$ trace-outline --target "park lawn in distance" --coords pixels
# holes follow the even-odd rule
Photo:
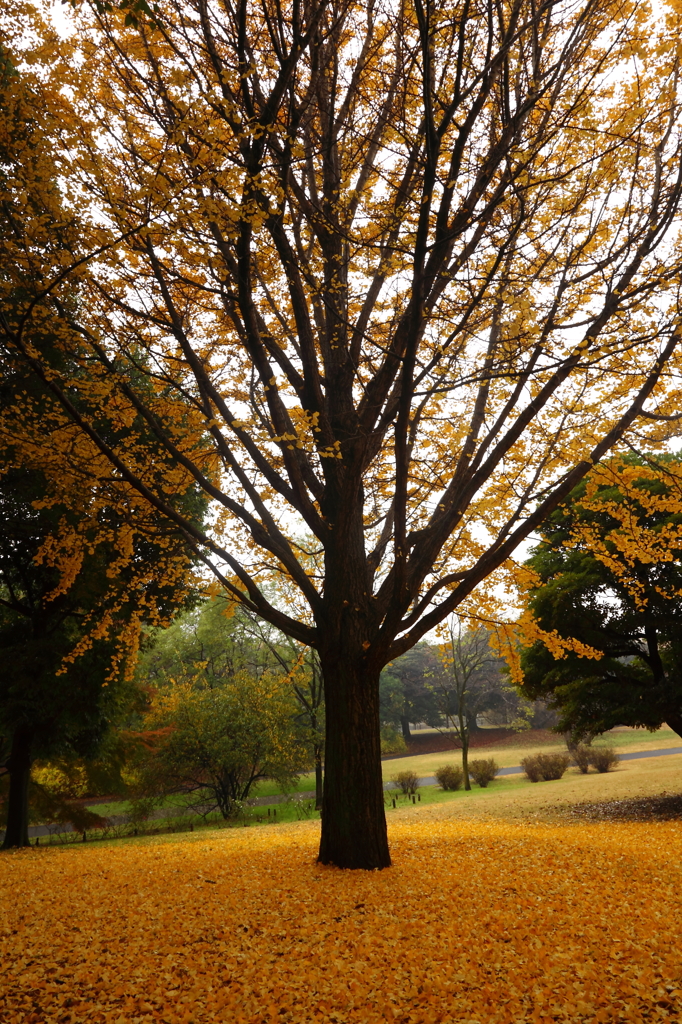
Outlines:
[[[541,752],[567,752],[565,741],[560,735],[547,739],[548,734],[543,730],[543,740],[539,743],[532,731],[527,734],[522,733],[512,734],[507,743],[473,748],[469,751],[469,760],[493,757],[500,767],[518,766],[522,757]],[[618,729],[605,734],[594,741],[593,746],[613,746],[619,753],[682,746],[682,738],[668,728],[651,733],[643,729]],[[439,766],[448,763],[461,765],[461,751],[453,749],[437,752],[383,760],[383,778],[389,782],[395,773],[405,770],[415,771],[420,778],[432,777]]]
[[[316,864],[319,822],[158,838],[116,844],[11,851],[0,857],[0,1020],[21,1024],[138,1022],[142,1024],[270,1024],[461,1024],[575,1024],[680,1020],[681,1005],[679,941],[682,919],[679,897],[682,830],[681,822],[564,824],[456,816],[462,801],[412,808],[388,816],[394,866],[382,872],[344,871]],[[562,781],[519,788],[537,800]],[[599,787],[618,775],[580,778]],[[493,810],[495,788],[480,792]]]

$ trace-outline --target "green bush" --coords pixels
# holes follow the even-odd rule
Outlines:
[[[460,789],[463,781],[463,771],[460,767],[448,764],[436,768],[435,775],[438,783],[443,790],[450,790],[454,791]]]
[[[494,779],[500,768],[492,757],[486,760],[482,759],[470,761],[468,767],[470,775],[478,785],[484,788],[487,787],[488,783]]]
[[[406,795],[414,795],[419,787],[419,779],[415,771],[409,770],[405,770],[393,775],[392,780],[400,789]]]
[[[407,753],[407,745],[402,735],[394,728],[388,726],[383,728],[380,735],[381,749],[382,755]]]
[[[572,751],[572,758],[574,763],[579,769],[581,773],[586,774],[589,769],[593,752],[590,747],[579,743]]]
[[[594,748],[590,752],[590,762],[595,769],[601,773],[605,773],[613,769],[619,763],[620,759],[615,750],[611,747]]]
[[[565,754],[547,754],[539,753],[525,758],[520,762],[528,779],[532,782],[556,780],[561,778],[569,766],[570,762],[569,756]]]

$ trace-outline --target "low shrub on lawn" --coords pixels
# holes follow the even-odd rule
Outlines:
[[[603,747],[595,748],[580,744],[572,752],[572,758],[573,762],[583,774],[587,774],[591,766],[601,773],[605,773],[611,770],[619,763],[620,759],[613,747]]]
[[[591,750],[590,764],[600,773],[605,773],[613,769],[619,763],[620,759],[615,750],[611,747],[602,747]]]
[[[568,768],[571,760],[568,755],[559,753],[549,754],[538,753],[522,759],[521,764],[528,779],[532,782],[555,780],[560,779]]]
[[[580,743],[572,752],[572,758],[574,763],[579,769],[581,773],[586,774],[588,771],[591,763],[591,759],[593,751],[589,746]]]
[[[478,785],[484,788],[494,779],[499,769],[499,767],[493,758],[488,759],[481,759],[470,761],[468,767],[470,775]]]
[[[415,771],[409,770],[405,770],[395,774],[391,779],[400,789],[406,795],[414,795],[419,787],[419,779]]]
[[[463,781],[463,770],[459,767],[450,764],[446,764],[436,769],[435,774],[438,783],[444,791],[454,791],[460,789]]]

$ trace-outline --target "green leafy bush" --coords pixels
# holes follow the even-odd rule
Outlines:
[[[586,745],[580,744],[572,750],[572,758],[574,763],[579,769],[581,773],[586,774],[589,769],[593,752],[591,748]]]
[[[454,791],[460,789],[463,781],[463,771],[460,767],[448,764],[436,768],[435,775],[438,783],[443,790],[449,790]]]
[[[391,779],[400,789],[406,795],[414,795],[419,787],[419,779],[415,771],[410,770],[406,770],[395,774]]]
[[[595,769],[601,773],[605,773],[613,769],[619,763],[620,759],[615,750],[611,747],[594,748],[590,752],[590,762]]]
[[[299,772],[310,768],[310,749],[296,723],[298,708],[288,679],[266,671],[257,677],[239,671],[210,688],[198,689],[189,682],[182,681],[156,693],[152,707],[144,723],[154,742],[140,757],[138,796],[153,797],[166,793],[181,792],[198,795],[201,805],[219,810],[225,820],[235,817],[255,784],[262,779],[274,779],[285,789],[297,788]]]
[[[556,780],[561,778],[569,766],[570,762],[569,756],[565,754],[547,754],[539,753],[525,758],[520,762],[528,779],[532,782]]]
[[[382,728],[380,736],[381,750],[381,755],[399,754],[407,752],[407,745],[402,735],[395,729],[389,726]]]
[[[488,759],[480,759],[471,761],[468,766],[470,775],[478,785],[484,788],[494,779],[499,769],[499,767],[493,758]]]

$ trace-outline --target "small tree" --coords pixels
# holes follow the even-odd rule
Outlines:
[[[180,791],[201,794],[201,802],[213,804],[226,819],[233,815],[258,781],[267,778],[274,779],[284,786],[294,786],[299,772],[310,766],[309,754],[295,721],[297,707],[287,680],[267,672],[257,677],[239,673],[211,688],[196,689],[190,682],[181,682],[156,695],[146,724],[151,733],[156,731],[157,741],[140,766],[141,787],[149,793]]]
[[[300,710],[299,718],[308,726],[312,748],[315,776],[315,808],[321,810],[323,798],[323,762],[325,727],[324,683],[318,656],[314,649],[304,647],[271,626],[268,622],[249,612],[243,612],[249,634],[262,643],[277,663],[287,674]]]
[[[446,730],[453,732],[461,747],[462,765],[465,789],[470,791],[468,756],[470,739],[469,696],[473,687],[487,678],[492,670],[499,677],[499,661],[490,648],[490,634],[484,629],[464,630],[460,621],[453,616],[446,622],[446,641],[439,648],[440,665],[438,670],[433,674],[430,687]]]

